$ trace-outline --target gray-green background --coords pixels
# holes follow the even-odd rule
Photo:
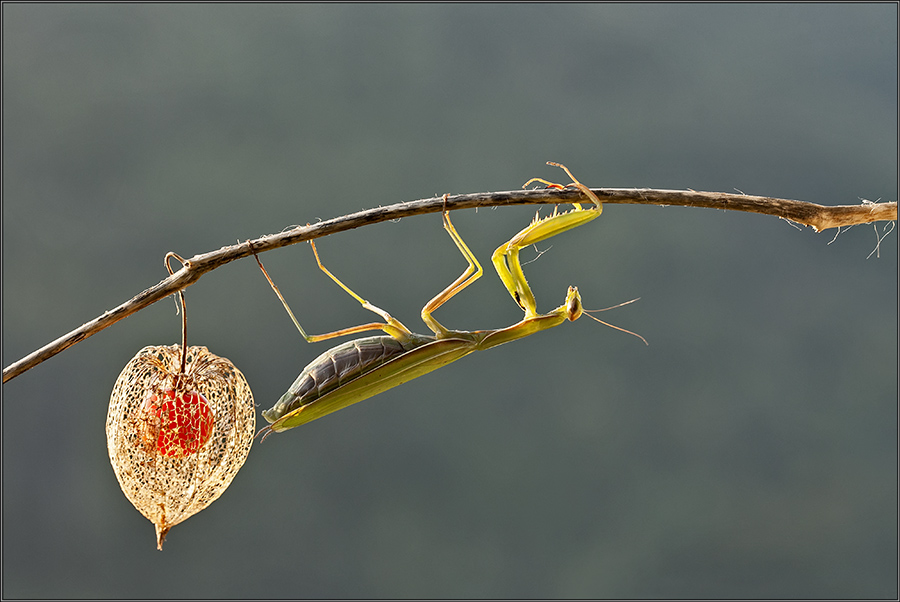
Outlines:
[[[475,356],[302,428],[258,442],[231,486],[216,503],[171,531],[162,554],[155,549],[152,526],[123,497],[108,462],[104,428],[109,393],[120,370],[143,345],[179,342],[180,322],[171,299],[158,303],[3,385],[3,597],[897,597],[897,234],[888,235],[877,259],[872,225],[817,234],[771,217],[696,209],[607,205],[602,218],[540,246],[552,249],[526,268],[542,309],[555,307],[574,283],[591,309],[641,296],[640,302],[602,316],[647,337],[650,346],[587,319]],[[435,194],[516,189],[532,176],[567,182],[546,160],[563,161],[587,185],[733,191],[835,204],[897,199],[897,4],[709,5],[3,5],[3,362],[4,366],[163,279],[166,251],[186,257],[294,225]],[[187,291],[190,342],[232,359],[248,378],[261,410],[271,406],[307,362],[329,346],[304,344],[251,260],[217,269]],[[352,288],[420,332],[419,308],[466,266],[434,214],[342,233],[319,242],[324,262]],[[457,229],[486,265],[486,275],[436,314],[449,327],[475,329],[510,325],[521,316],[489,265],[490,252],[529,222],[534,208],[454,212]],[[308,331],[323,332],[373,319],[316,269],[308,245],[266,253],[267,266]]]

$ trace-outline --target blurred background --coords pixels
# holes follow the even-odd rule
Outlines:
[[[180,318],[171,299],[157,303],[3,385],[3,598],[465,598],[709,598],[724,597],[889,598],[897,596],[897,233],[875,245],[885,224],[818,233],[770,217],[699,209],[609,205],[600,219],[539,246],[545,253],[525,268],[543,311],[559,305],[569,284],[578,286],[589,309],[642,298],[601,317],[649,340],[650,344],[584,319],[462,361],[316,422],[255,444],[243,469],[219,501],[170,531],[163,553],[156,550],[152,525],[125,500],[109,464],[104,429],[109,394],[122,367],[142,346],[180,342]],[[587,185],[741,192],[835,205],[897,199],[897,5],[889,4],[569,5],[115,5],[3,4],[3,366],[163,280],[165,252],[189,256],[300,224],[432,195],[516,189],[531,177],[568,182],[547,160],[563,162]],[[304,343],[252,260],[214,270],[188,289],[189,342],[231,359],[247,375],[260,410],[270,408],[307,363],[330,345]],[[421,333],[420,307],[466,267],[434,214],[337,234],[318,243],[323,260],[349,287]],[[489,265],[491,251],[528,223],[534,207],[454,212],[457,230],[486,266],[485,276],[435,314],[451,329],[499,328],[522,316]],[[266,265],[308,332],[321,333],[374,319],[319,271],[306,244],[265,254]]]

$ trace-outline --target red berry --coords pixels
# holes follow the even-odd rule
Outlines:
[[[177,458],[197,452],[211,437],[214,425],[214,416],[207,399],[197,391],[177,391],[170,389],[159,393],[151,393],[143,403],[140,429],[142,442],[146,451],[168,457]]]

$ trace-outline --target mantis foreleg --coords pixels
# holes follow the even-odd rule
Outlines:
[[[543,182],[550,187],[562,189],[574,185],[596,205],[590,209],[583,209],[580,203],[573,203],[574,209],[561,213],[555,210],[553,214],[544,218],[535,217],[531,224],[514,236],[511,240],[497,248],[492,257],[492,261],[502,282],[518,305],[524,310],[526,319],[538,315],[535,298],[522,270],[519,255],[520,249],[531,245],[591,221],[601,214],[602,204],[597,196],[587,187],[578,181],[564,165],[548,161],[548,165],[561,167],[574,181],[565,186],[537,178],[528,181],[525,186],[535,181]]]

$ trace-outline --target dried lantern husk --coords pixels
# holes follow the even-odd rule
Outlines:
[[[180,374],[182,349],[180,345],[144,347],[130,360],[118,377],[111,396],[106,428],[110,460],[122,490],[137,510],[155,524],[159,550],[169,529],[205,508],[220,496],[229,485],[249,454],[255,430],[255,408],[251,390],[244,376],[229,360],[210,353],[205,346],[188,347],[184,374]]]

